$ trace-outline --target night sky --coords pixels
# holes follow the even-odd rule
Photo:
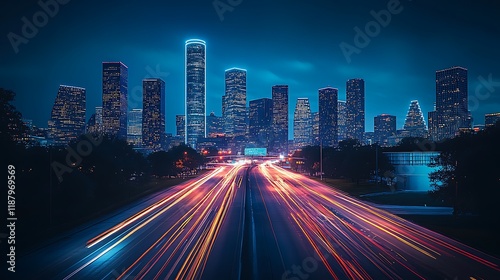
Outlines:
[[[435,99],[435,70],[461,65],[469,69],[469,95],[475,102],[469,104],[476,124],[484,124],[484,113],[500,112],[500,85],[479,88],[482,78],[500,82],[500,26],[494,1],[481,0],[477,1],[400,1],[400,13],[393,14],[388,25],[382,28],[359,53],[351,56],[351,63],[347,61],[339,45],[343,42],[354,46],[355,27],[364,28],[373,18],[369,11],[386,10],[391,1],[318,1],[222,0],[218,2],[238,4],[220,18],[211,0],[145,1],[85,1],[71,0],[58,10],[27,44],[19,44],[17,55],[7,37],[10,31],[22,37],[23,16],[33,23],[33,15],[43,8],[35,1],[7,1],[0,12],[0,86],[17,92],[15,104],[26,119],[33,119],[35,125],[45,128],[60,84],[78,86],[87,88],[87,119],[101,103],[101,74],[103,61],[123,61],[129,68],[129,108],[141,108],[142,79],[149,77],[157,70],[166,83],[166,110],[167,132],[175,133],[175,115],[184,113],[184,44],[187,39],[197,38],[207,41],[207,113],[213,112],[221,116],[221,97],[224,93],[224,70],[233,67],[247,68],[247,101],[271,96],[271,85],[289,84],[289,95],[290,130],[293,125],[293,111],[298,97],[309,97],[314,112],[318,110],[318,89],[327,86],[338,87],[340,100],[345,100],[345,81],[350,78],[364,78],[366,83],[366,131],[373,131],[373,116],[383,113],[397,115],[397,129],[402,128],[410,100],[418,99],[427,121],[427,112],[432,110]]]

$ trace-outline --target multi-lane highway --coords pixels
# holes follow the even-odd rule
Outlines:
[[[500,279],[500,260],[366,204],[308,178],[269,164],[253,166],[238,164],[233,166],[223,166],[198,178],[141,200],[117,212],[85,225],[53,240],[21,257],[16,277],[25,279],[282,279]]]

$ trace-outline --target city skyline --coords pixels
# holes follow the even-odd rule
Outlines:
[[[0,66],[3,85],[17,92],[16,104],[26,118],[33,119],[36,126],[43,127],[49,117],[53,99],[59,84],[68,84],[87,88],[87,112],[100,104],[99,64],[103,61],[123,61],[129,68],[129,109],[141,108],[141,80],[156,75],[165,80],[168,91],[165,102],[174,108],[166,114],[167,132],[175,134],[175,115],[183,114],[184,85],[183,80],[184,49],[183,42],[191,38],[201,38],[207,42],[207,115],[212,112],[221,117],[221,98],[224,92],[224,69],[236,66],[248,69],[247,101],[270,96],[270,86],[277,84],[289,84],[290,90],[289,120],[292,116],[294,101],[300,97],[309,97],[312,111],[318,111],[318,101],[313,97],[319,88],[331,86],[339,89],[339,99],[345,100],[345,80],[360,77],[366,81],[366,131],[373,131],[373,117],[383,112],[398,116],[397,128],[403,127],[408,102],[418,98],[426,121],[435,101],[434,71],[460,65],[469,69],[469,94],[477,99],[475,92],[479,86],[482,97],[488,93],[483,81],[498,81],[500,73],[495,64],[497,53],[480,51],[482,46],[491,44],[499,24],[488,20],[486,15],[493,12],[486,1],[483,5],[463,2],[452,7],[441,3],[425,3],[401,2],[404,7],[401,15],[393,15],[391,23],[358,54],[353,55],[349,64],[338,46],[343,42],[353,44],[355,26],[362,28],[373,19],[370,12],[384,9],[387,3],[381,2],[356,5],[349,3],[287,3],[286,12],[282,8],[283,2],[267,3],[256,1],[239,5],[231,12],[225,12],[223,22],[209,1],[196,8],[185,3],[170,3],[167,10],[166,5],[118,5],[122,14],[130,15],[137,10],[151,16],[166,13],[161,22],[168,25],[146,25],[139,21],[137,26],[120,26],[116,20],[120,16],[104,12],[118,6],[112,2],[104,4],[101,11],[93,13],[92,20],[80,17],[80,10],[89,11],[86,5],[75,2],[61,7],[60,13],[27,44],[21,44],[16,55],[6,37],[0,47],[5,55]],[[11,32],[20,33],[22,16],[28,17],[41,7],[9,3],[16,6],[6,18],[7,24],[1,27],[5,34]],[[479,99],[479,105],[472,112],[476,124],[483,124],[484,114],[497,111],[500,101],[498,94],[492,94],[486,99]],[[329,24],[320,16],[329,13],[344,24],[340,26]],[[95,24],[108,24],[117,32],[110,36]],[[257,10],[264,21],[248,25]],[[202,24],[194,24],[188,20],[187,13],[193,13]],[[478,32],[461,32],[463,26]],[[66,69],[67,60],[72,62],[72,68]],[[163,28],[174,23],[177,28]],[[282,49],[283,44],[295,47]],[[73,19],[83,24],[75,26]],[[30,78],[31,83],[24,83],[25,78]],[[46,73],[43,78],[36,73]],[[279,24],[268,24],[270,20]]]

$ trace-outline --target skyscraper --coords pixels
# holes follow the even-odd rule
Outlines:
[[[288,85],[277,85],[272,87],[273,116],[272,120],[273,124],[273,145],[272,149],[275,153],[279,153],[284,155],[288,154]]]
[[[103,131],[106,134],[113,135],[126,140],[127,132],[127,121],[128,105],[127,101],[128,89],[128,69],[126,65],[121,62],[103,62],[102,95],[102,105],[103,111],[102,115]]]
[[[319,89],[319,137],[320,143],[324,146],[333,146],[337,145],[338,123],[337,109],[338,103],[338,89],[330,87]]]
[[[81,135],[85,133],[86,117],[86,92],[85,88],[64,85],[60,85],[51,113],[51,117],[48,123],[50,136],[52,138],[55,145],[66,145],[71,141],[76,139]]]
[[[446,69],[436,71],[436,111],[435,115],[437,124],[437,129],[431,136],[432,140],[439,141],[456,136],[460,129],[471,127],[471,115],[468,109],[468,88],[467,69],[462,67],[453,67]]]
[[[347,118],[347,138],[357,139],[362,143],[365,130],[365,83],[363,79],[356,78],[348,80],[346,84],[346,96]]]
[[[312,145],[319,145],[319,112],[313,112],[312,115]]]
[[[419,104],[417,100],[413,100],[410,104],[403,129],[408,132],[410,137],[426,137],[427,133],[427,129],[425,121]]]
[[[294,124],[293,128],[294,134],[294,141],[295,147],[300,148],[305,147],[303,146],[311,145],[312,141],[312,123],[310,106],[308,98],[298,98],[295,109],[294,114]]]
[[[206,138],[206,45],[205,41],[194,39],[186,41],[185,47],[186,59],[186,73],[186,91],[185,95],[186,101],[186,128],[185,143],[195,149],[199,138]]]
[[[223,136],[224,135],[224,131],[223,126],[224,121],[222,117],[216,116],[214,112],[210,112],[212,113],[207,117],[207,136],[210,138],[215,138],[219,136]]]
[[[88,122],[87,123],[87,127],[86,129],[87,133],[102,133],[102,107],[95,107],[95,113],[91,115],[91,116]]]
[[[225,71],[225,94],[223,98],[224,102],[224,130],[227,137],[246,136],[246,74],[246,70],[237,68],[232,68]]]
[[[266,98],[261,99],[253,100],[249,102],[249,142],[257,146],[262,147],[269,148],[272,131],[272,116],[273,112],[272,107],[272,99]]]
[[[347,112],[346,101],[340,100],[338,100],[337,113],[338,111],[337,115],[338,121],[337,119],[338,127],[338,142],[342,141],[347,139]]]
[[[493,113],[485,114],[485,127],[488,127],[493,126],[498,122],[500,121],[500,112],[496,113]]]
[[[161,149],[164,142],[165,132],[165,84],[163,80],[158,78],[151,79],[143,79],[143,107],[142,130],[142,138],[143,146],[154,151],[162,150]]]
[[[396,135],[396,116],[386,114],[382,114],[374,117],[374,137],[375,141],[381,146],[389,146],[389,137]]]
[[[142,127],[143,113],[143,109],[132,109],[132,110],[128,112],[128,116],[127,137],[127,142],[137,147],[143,146],[142,145]]]
[[[185,138],[185,124],[186,126],[185,119],[185,115],[176,115],[176,135],[182,137],[184,140]]]

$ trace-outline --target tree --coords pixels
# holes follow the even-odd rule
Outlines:
[[[434,189],[433,194],[454,202],[454,214],[469,213],[476,213],[492,219],[500,220],[497,214],[500,207],[498,203],[498,197],[500,197],[500,167],[497,163],[500,156],[500,126],[496,125],[476,134],[463,134],[458,137],[448,140],[438,146],[438,148],[441,152],[437,160],[432,166],[438,167],[438,170],[430,174],[430,179]]]

